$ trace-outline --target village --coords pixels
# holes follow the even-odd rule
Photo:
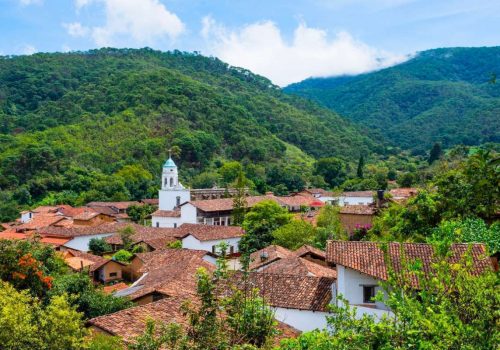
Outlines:
[[[212,274],[216,269],[217,259],[224,258],[237,279],[244,267],[241,262],[240,242],[245,233],[243,227],[233,225],[235,190],[185,188],[179,181],[179,170],[171,157],[164,163],[158,199],[145,199],[139,202],[91,202],[81,207],[72,207],[68,205],[44,206],[22,212],[15,222],[3,223],[0,239],[36,241],[54,248],[74,273],[88,273],[96,286],[102,286],[105,293],[130,299],[136,306],[113,313],[90,319],[86,325],[93,331],[120,337],[126,341],[143,333],[149,318],[157,322],[187,324],[181,309],[182,302],[196,299],[197,271],[201,268]],[[419,193],[417,188],[395,188],[388,190],[334,193],[321,189],[310,188],[287,196],[276,196],[270,192],[263,195],[251,195],[244,189],[247,212],[260,202],[271,201],[285,209],[297,219],[314,224],[319,212],[326,206],[338,208],[338,215],[343,228],[352,238],[344,241],[329,239],[324,250],[306,244],[294,250],[272,244],[250,254],[247,269],[249,283],[273,310],[284,336],[293,338],[302,332],[326,328],[332,304],[337,304],[339,295],[356,309],[357,318],[369,315],[378,318],[391,315],[391,309],[375,297],[382,290],[381,283],[388,279],[389,270],[404,274],[401,259],[403,255],[422,261],[424,272],[430,272],[434,253],[432,245],[424,243],[388,243],[385,249],[380,242],[363,241],[352,239],[356,229],[371,227],[374,218],[390,201],[403,202]],[[477,273],[498,268],[496,257],[488,257],[484,244],[473,244],[471,250],[474,268]],[[151,205],[157,209],[142,223],[133,223],[127,213],[129,206]],[[450,263],[459,261],[468,250],[468,244],[452,244]],[[123,251],[129,254],[125,259],[116,257]],[[414,282],[413,288],[418,288],[418,282]],[[100,251],[94,247],[107,247]]]

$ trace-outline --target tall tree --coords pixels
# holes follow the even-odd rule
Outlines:
[[[361,155],[358,162],[357,173],[357,177],[359,178],[363,178],[364,159],[364,157],[365,156]]]
[[[433,146],[430,152],[428,160],[428,163],[431,164],[435,161],[439,159],[441,157],[442,153],[441,145],[437,142],[433,145]]]

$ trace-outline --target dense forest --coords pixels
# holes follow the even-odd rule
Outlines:
[[[495,84],[497,75],[500,71],[500,46],[489,48],[447,48],[424,51],[402,64],[375,72],[349,77],[315,78],[288,86],[284,91],[313,99],[358,123],[376,130],[395,145],[421,154],[426,151],[436,142],[440,142],[445,148],[458,144],[473,145],[500,141],[500,84]]]
[[[256,191],[301,189],[312,178],[314,158],[339,157],[345,161],[356,160],[360,154],[383,154],[385,145],[337,114],[304,99],[284,94],[268,80],[245,70],[231,67],[215,58],[204,57],[196,53],[162,52],[152,50],[102,49],[85,52],[44,54],[0,58],[0,202],[25,206],[58,202],[81,204],[91,200],[110,200],[137,199],[155,195],[162,162],[166,159],[169,147],[176,146],[182,151],[176,159],[182,170],[181,175],[185,184],[197,187],[224,185],[235,178],[221,177],[218,170],[230,160],[237,159],[243,166]]]

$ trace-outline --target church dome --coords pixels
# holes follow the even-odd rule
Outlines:
[[[172,159],[173,158],[169,158],[164,164],[163,167],[165,168],[176,167],[176,165]]]

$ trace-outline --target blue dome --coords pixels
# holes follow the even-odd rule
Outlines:
[[[167,167],[176,167],[176,165],[172,159],[173,158],[169,158],[164,164],[163,166],[164,168]]]

